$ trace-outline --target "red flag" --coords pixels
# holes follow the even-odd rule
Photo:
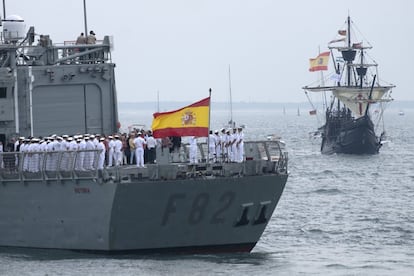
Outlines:
[[[310,110],[309,113],[311,115],[316,115],[317,111],[314,109],[315,110]]]

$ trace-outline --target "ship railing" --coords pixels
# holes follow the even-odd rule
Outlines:
[[[42,151],[34,152],[6,152],[0,153],[0,181],[12,181],[41,180],[46,181],[50,180],[85,179],[98,178],[99,174],[98,165],[100,150],[83,150],[81,151],[51,151],[46,152]]]
[[[112,38],[106,35],[103,40],[99,40],[96,44],[80,44],[76,45],[71,43],[57,44],[52,44],[50,40],[44,41],[45,42],[39,41],[39,45],[24,45],[20,46],[19,51],[20,55],[18,57],[17,61],[19,65],[27,65],[38,66],[49,65],[72,64],[79,64],[83,63],[88,64],[111,62]]]
[[[236,177],[267,174],[288,174],[288,155],[283,146],[277,141],[250,141],[244,142],[245,155],[243,161],[239,162],[232,162],[227,159],[216,158],[212,160],[208,159],[207,143],[197,143],[198,158],[196,163],[190,163],[189,156],[189,145],[184,143],[175,151],[170,152],[169,148],[157,148],[157,164],[146,164],[146,168],[138,168],[135,166],[124,166],[107,168],[104,172],[106,179],[111,179],[117,182],[130,182],[133,180],[166,180],[196,178],[223,177]]]
[[[244,161],[257,160],[263,160],[276,162],[282,159],[286,159],[288,154],[284,152],[284,148],[280,142],[276,140],[264,140],[262,141],[244,141],[244,154],[243,159]],[[230,157],[231,151],[230,146],[220,150],[220,153],[212,155],[209,152],[207,143],[203,142],[201,143],[197,143],[197,156],[198,162],[205,163],[228,163],[232,161]],[[180,147],[172,151],[169,162],[176,163],[185,162],[189,162],[190,145],[187,143],[183,143]]]
[[[245,154],[243,162],[231,162],[226,159],[207,160],[207,143],[198,143],[200,154],[197,164],[190,164],[188,157],[188,144],[180,147],[183,153],[182,159],[176,162],[172,159],[166,163],[157,162],[157,164],[148,164],[146,169],[139,169],[134,166],[117,166],[98,170],[98,164],[101,152],[97,150],[67,151],[35,152],[5,152],[0,154],[0,182],[15,181],[29,181],[33,180],[42,181],[76,180],[83,179],[111,179],[122,182],[123,177],[131,178],[168,179],[195,177],[254,175],[268,173],[287,174],[288,155],[277,141],[246,141],[244,145]]]

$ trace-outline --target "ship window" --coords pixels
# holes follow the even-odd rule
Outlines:
[[[7,87],[0,87],[0,98],[7,98]]]

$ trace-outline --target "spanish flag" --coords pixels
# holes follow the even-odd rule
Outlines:
[[[310,66],[309,71],[313,72],[316,71],[324,70],[328,70],[328,64],[330,53],[331,52],[324,52],[320,54],[315,58],[310,59]]]
[[[172,136],[187,136],[208,137],[209,129],[209,119],[210,97],[208,97],[197,102],[177,110],[162,113],[158,112],[153,114],[152,130],[154,138],[162,138]]]

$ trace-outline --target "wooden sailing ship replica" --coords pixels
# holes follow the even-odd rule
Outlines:
[[[395,85],[389,84],[381,85],[378,77],[378,64],[370,60],[367,52],[373,47],[365,41],[356,40],[352,26],[351,18],[348,16],[345,29],[338,31],[338,36],[328,44],[329,51],[319,54],[317,58],[310,60],[310,71],[320,71],[321,77],[317,85],[313,85],[302,87],[310,100],[308,92],[318,92],[322,95],[324,110],[325,122],[318,130],[322,139],[321,152],[325,154],[339,153],[354,154],[375,154],[379,152],[385,132],[383,122],[383,112],[388,102],[392,101],[391,92]],[[331,73],[323,77],[323,71],[328,70],[329,58],[333,61],[333,69]],[[312,108],[311,115],[316,114],[316,108]],[[325,85],[325,83],[332,83],[332,85]]]

